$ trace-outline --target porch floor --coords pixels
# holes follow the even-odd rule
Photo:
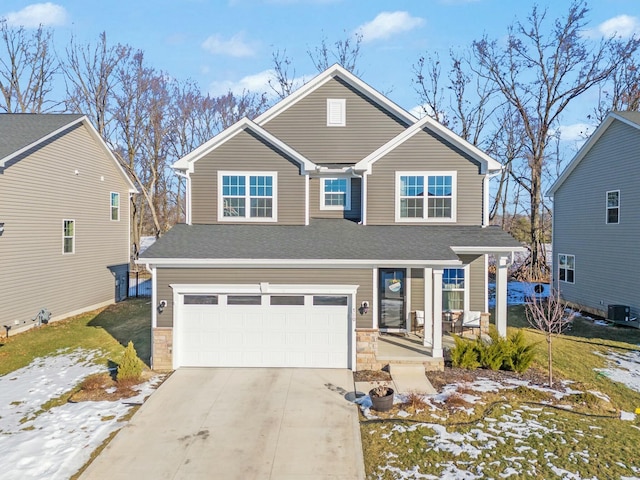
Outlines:
[[[414,333],[398,334],[385,333],[378,336],[378,351],[376,357],[378,361],[389,363],[423,363],[426,367],[429,364],[435,367],[444,366],[442,358],[432,358],[432,350],[430,346],[424,346],[422,337]],[[448,333],[444,333],[442,339],[442,348],[446,350],[454,347],[454,340]]]

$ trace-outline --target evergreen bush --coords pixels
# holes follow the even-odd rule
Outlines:
[[[142,374],[143,366],[142,362],[138,357],[132,341],[130,341],[125,349],[122,361],[118,366],[116,378],[118,383],[135,383],[140,380]]]

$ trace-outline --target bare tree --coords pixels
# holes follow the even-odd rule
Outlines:
[[[549,386],[553,387],[553,373],[552,338],[562,333],[569,325],[576,313],[566,307],[566,303],[561,300],[559,290],[554,290],[547,299],[536,295],[532,295],[532,301],[527,304],[525,311],[526,317],[530,325],[534,328],[544,333],[547,344],[548,356],[548,376]]]
[[[339,64],[347,70],[357,75],[361,75],[357,70],[357,63],[361,54],[360,49],[363,37],[361,33],[356,33],[351,36],[345,32],[345,38],[335,41],[332,50],[327,43],[327,38],[323,37],[319,46],[306,50],[318,72],[322,72],[335,63]]]
[[[582,36],[586,23],[588,8],[583,1],[574,1],[570,6],[566,17],[554,21],[552,27],[547,31],[547,12],[534,7],[525,24],[518,22],[509,28],[506,46],[496,40],[491,40],[486,37],[473,43],[476,74],[493,82],[504,99],[518,113],[525,136],[525,159],[529,168],[529,175],[519,178],[520,186],[528,192],[531,223],[530,256],[522,268],[522,277],[530,279],[546,279],[548,274],[542,239],[542,188],[544,163],[551,160],[547,147],[552,133],[559,123],[561,115],[572,101],[591,88],[601,84],[615,71],[617,67],[637,50],[640,40],[633,38],[625,42],[614,37],[603,39],[594,46]]]
[[[298,88],[297,82],[295,76],[295,68],[293,67],[291,58],[287,56],[286,49],[281,50],[277,49],[272,55],[274,78],[269,80],[268,83],[270,87],[278,96],[281,100],[285,98]]]
[[[50,98],[55,76],[59,70],[59,66],[52,48],[52,31],[41,26],[30,33],[23,27],[11,28],[3,18],[0,22],[0,34],[2,41],[0,53],[0,91],[3,101],[0,105],[0,110],[9,113],[41,113],[54,110],[59,104]]]
[[[609,81],[599,89],[599,101],[597,106],[594,110],[594,118],[600,123],[610,111],[640,111],[640,61],[634,56],[626,59],[615,69]]]

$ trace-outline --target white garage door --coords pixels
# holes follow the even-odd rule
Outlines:
[[[266,367],[347,368],[349,363],[349,315],[348,296],[303,295],[184,295],[176,323],[177,366]]]

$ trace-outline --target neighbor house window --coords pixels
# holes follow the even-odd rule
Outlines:
[[[452,268],[448,269],[444,269],[442,280],[443,285],[442,300],[443,303],[442,308],[446,311],[463,311],[465,306],[464,304],[465,292],[465,270],[462,268]]]
[[[423,221],[448,222],[455,221],[456,201],[456,172],[398,172],[396,178],[396,221]]]
[[[619,223],[620,197],[620,191],[610,191],[606,193],[607,197],[607,224],[615,224]]]
[[[110,217],[112,221],[119,221],[120,217],[119,212],[120,214],[120,194],[118,193],[112,192],[110,196],[110,213],[111,217]]]
[[[276,172],[265,173],[261,172],[253,173],[219,172],[219,220],[241,220],[276,221]]]
[[[346,126],[346,99],[327,99],[327,126]]]
[[[559,271],[558,276],[559,280],[564,282],[571,283],[575,283],[575,256],[573,255],[559,254],[558,259],[558,265]]]
[[[344,178],[327,178],[322,179],[321,196],[321,209],[349,210],[351,201],[350,194],[350,179]]]
[[[75,220],[63,220],[63,254],[73,254],[75,250]]]

